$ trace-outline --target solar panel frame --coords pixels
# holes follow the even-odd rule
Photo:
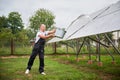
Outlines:
[[[68,38],[70,39],[79,38],[77,37],[81,38],[79,37],[84,37],[98,34],[110,32],[118,30],[120,30],[120,23],[119,25],[120,21],[120,2],[118,2],[115,6],[115,4],[111,6],[107,9],[107,8],[103,9],[102,10],[102,11],[101,10],[96,13],[100,13],[101,12],[106,9],[108,10],[106,11],[105,11],[101,14],[94,20],[93,20],[87,25],[82,29],[77,32],[70,37]],[[95,15],[94,17],[92,16],[93,14],[89,17],[93,17],[94,19]],[[95,12],[94,14],[96,14]]]
[[[91,14],[87,17],[87,15],[84,15],[80,16],[70,24],[70,26],[66,29],[67,33],[65,35],[63,39],[55,38],[54,38],[47,42],[56,42],[64,40],[68,40],[78,38],[89,36],[103,33],[107,33],[108,32],[120,30],[120,23],[119,25],[120,21],[120,1],[115,4],[113,4],[100,10],[96,12]]]

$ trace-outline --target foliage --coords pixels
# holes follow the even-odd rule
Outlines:
[[[24,26],[23,25],[22,21],[21,16],[18,12],[10,12],[8,16],[8,21],[9,27],[12,31],[13,35],[14,34],[22,30]]]
[[[27,32],[27,31],[23,29],[24,30],[22,30],[16,34],[15,35],[17,40],[23,40],[28,39]]]
[[[6,17],[4,16],[0,16],[0,29],[4,28],[8,28],[8,21]]]
[[[32,30],[34,29],[31,29],[27,28],[26,31],[27,37],[28,35],[29,40],[34,39],[35,35],[36,35],[34,31]]]
[[[7,39],[12,40],[6,43],[10,44],[9,43],[11,42],[11,54],[13,54],[15,49],[14,44],[14,39],[21,39],[19,40],[23,39],[27,39],[27,37],[24,30],[23,29],[24,26],[23,25],[21,15],[17,12],[10,12],[8,16],[8,17],[3,16],[1,17],[0,18],[0,28],[1,26],[0,30],[1,28],[0,33],[1,33],[0,36],[1,39]],[[1,45],[4,46],[4,44]],[[4,40],[0,40],[2,41]],[[3,41],[5,42],[7,41]]]
[[[1,16],[0,19],[0,39],[9,39],[14,38],[14,39],[18,38],[19,39],[24,39],[22,38],[27,39],[27,36],[24,34],[26,33],[24,29],[23,31],[23,26],[24,28],[22,21],[21,15],[17,12],[10,12],[8,16],[9,17]]]
[[[12,30],[8,28],[2,28],[0,32],[0,39],[9,39],[13,37]]]
[[[38,29],[40,25],[41,24],[45,24],[47,28],[47,29],[52,26],[55,22],[54,21],[55,17],[51,11],[44,9],[40,9],[36,11],[35,14],[31,17],[30,18],[29,22],[30,20],[30,28],[31,28],[36,32]]]

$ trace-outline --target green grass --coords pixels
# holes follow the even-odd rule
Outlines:
[[[0,56],[6,55],[10,55],[10,48],[8,47],[3,47],[1,48],[0,49]]]
[[[95,57],[96,56],[92,55],[93,64],[89,65],[91,64],[87,64],[88,58],[88,56],[87,55],[79,56],[80,61],[78,63],[76,60],[76,56],[74,55],[72,55],[68,57],[64,56],[60,56],[56,55],[57,56],[52,56],[50,57],[61,63],[69,65],[74,67],[80,70],[80,71],[87,72],[87,73],[90,72],[96,73],[97,75],[101,75],[101,77],[104,77],[104,75],[106,75],[105,77],[109,78],[108,80],[110,79],[113,80],[120,80],[120,55],[114,55],[115,60],[116,64],[113,64],[111,63],[112,61],[111,57],[108,55],[103,55],[101,56],[101,60],[103,64],[103,65],[102,67],[98,66],[96,60],[95,62]]]
[[[120,56],[118,55],[114,55],[116,64],[111,64],[111,57],[107,55],[103,55],[102,54],[101,59],[103,63],[103,66],[101,67],[97,66],[97,62],[95,61],[95,57],[96,56],[92,55],[93,64],[87,64],[88,58],[88,56],[87,55],[79,56],[80,61],[78,62],[76,62],[76,58],[75,55],[70,55],[69,57],[65,55],[54,55],[48,56],[49,55],[45,56],[45,71],[47,74],[46,76],[40,75],[38,71],[38,67],[39,63],[38,56],[36,59],[31,71],[29,75],[25,75],[24,72],[27,65],[28,58],[26,55],[25,57],[17,56],[17,58],[12,57],[8,58],[2,58],[2,55],[0,58],[0,80],[120,80]],[[7,57],[9,57],[8,55]]]
[[[88,73],[80,71],[77,69],[71,66],[59,63],[59,62],[52,60],[51,59],[48,55],[46,58],[45,56],[45,72],[48,74],[44,76],[39,74],[38,69],[39,62],[37,57],[37,59],[36,59],[31,71],[29,75],[25,75],[24,73],[28,59],[28,57],[26,58],[20,58],[22,57],[16,58],[8,58],[6,59],[0,58],[0,80],[97,80],[95,79],[99,80],[99,78],[96,74],[91,72],[90,74],[90,72]]]
[[[88,54],[80,54],[79,57],[80,61],[78,62],[76,62],[76,56],[74,55],[68,55],[70,56],[62,55],[57,55],[55,54],[50,56],[48,55],[46,56],[45,61],[46,65],[45,66],[45,72],[48,74],[45,76],[43,76],[39,74],[38,69],[39,62],[38,58],[36,59],[30,74],[29,75],[25,75],[24,73],[28,59],[28,57],[23,58],[20,56],[17,55],[27,55],[31,54],[32,48],[29,46],[25,47],[25,46],[23,47],[16,47],[15,51],[15,55],[19,56],[18,57],[18,58],[5,58],[7,59],[0,58],[0,80],[120,80],[120,55],[115,55],[115,54],[112,48],[110,48],[110,52],[114,53],[115,60],[116,64],[111,64],[112,59],[111,58],[111,57],[103,53],[107,53],[106,52],[102,47],[101,50],[101,54],[102,52],[101,61],[103,62],[103,66],[101,67],[97,66],[96,57],[95,55],[92,55],[93,64],[91,65],[87,64],[88,58]],[[8,56],[9,57],[10,53],[10,47],[2,47],[4,48],[0,48],[0,57],[4,56]],[[46,47],[45,48],[45,54],[53,54],[53,50],[52,47],[48,46]],[[66,54],[66,48],[57,47],[57,54],[63,53],[61,54]],[[75,54],[72,48],[69,48],[68,51],[69,51],[67,55],[70,54]],[[84,53],[88,53],[88,52],[84,46],[81,52]],[[95,51],[95,48],[92,48],[93,51]]]

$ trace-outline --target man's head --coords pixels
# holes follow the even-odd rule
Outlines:
[[[44,32],[46,29],[46,25],[45,24],[41,24],[40,27],[40,31]]]

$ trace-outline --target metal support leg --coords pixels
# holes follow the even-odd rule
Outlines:
[[[92,64],[91,55],[91,50],[90,41],[89,38],[87,42],[87,46],[89,57],[88,64]]]
[[[102,43],[101,42],[90,37],[87,37],[90,39],[106,47],[110,47],[109,46]]]
[[[108,38],[109,41],[112,45],[119,55],[120,55],[120,51],[119,50],[114,44],[107,34],[104,34],[107,40]]]
[[[80,45],[77,49],[76,60],[79,61],[78,58],[78,56],[84,44],[85,40],[85,37],[81,45],[80,44],[77,45]]]
[[[90,52],[91,54],[90,46],[90,42],[88,38],[87,43],[87,47],[89,56],[89,60],[91,60],[91,55]]]
[[[102,66],[101,58],[100,51],[100,43],[98,43],[97,42],[97,47],[98,59],[98,66]],[[100,38],[99,35],[96,35],[96,37],[98,40],[100,42]]]
[[[110,52],[107,48],[103,46],[107,52],[108,52],[111,57],[113,61],[115,60],[111,53]]]
[[[66,57],[69,58],[68,51],[68,43],[66,43]]]
[[[107,52],[108,52],[112,59],[112,64],[115,64],[115,61],[113,60],[115,60],[113,56],[107,48],[103,46]]]
[[[97,43],[97,47],[98,59],[99,63],[101,61],[100,56],[100,44],[101,43]],[[98,40],[100,42],[99,35],[96,35],[96,37]]]

